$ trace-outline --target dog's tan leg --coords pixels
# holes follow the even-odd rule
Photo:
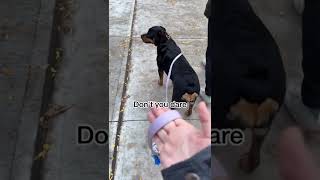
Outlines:
[[[257,120],[255,123],[255,127],[260,127],[264,125],[265,124],[269,123],[278,111],[280,107],[278,103],[274,100],[270,98],[268,98],[262,103],[261,103],[257,110]]]
[[[196,93],[188,94],[190,93],[185,93],[182,97],[181,99],[184,101],[186,101],[188,104],[188,108],[185,114],[187,115],[185,116],[190,116],[192,114],[192,110],[195,102],[198,96],[198,94]]]
[[[243,155],[243,156],[239,161],[239,163],[240,169],[247,173],[251,173],[252,172],[259,166],[260,162],[260,153],[261,147],[266,136],[269,130],[269,128],[265,128],[259,129],[252,128],[251,130],[251,134],[252,138],[251,145],[249,152]]]
[[[192,110],[194,105],[194,103],[188,102],[188,108],[185,114],[188,116],[190,116],[192,114]]]
[[[241,98],[239,102],[231,107],[227,117],[231,120],[237,120],[241,122],[244,126],[252,130],[251,134],[252,136],[251,147],[248,153],[244,154],[242,158],[239,161],[239,165],[241,169],[245,172],[250,173],[255,170],[258,166],[260,162],[260,150],[263,142],[269,130],[269,127],[265,128],[266,126],[270,126],[270,122],[275,114],[279,108],[279,104],[275,101],[268,97],[264,102],[259,105],[255,103],[251,103],[242,98]]]
[[[162,70],[158,70],[159,78],[158,84],[161,86],[163,85],[163,77],[164,71]]]

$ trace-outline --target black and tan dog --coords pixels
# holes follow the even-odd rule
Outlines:
[[[170,78],[173,83],[173,90],[172,101],[181,102],[188,102],[188,110],[186,111],[186,115],[191,115],[193,106],[199,94],[200,86],[198,77],[196,73],[183,55],[177,59],[173,65]],[[144,43],[150,43],[154,44],[157,48],[157,57],[156,59],[158,68],[159,78],[159,85],[162,86],[163,84],[163,75],[164,71],[167,75],[169,72],[170,66],[174,59],[181,53],[180,49],[172,38],[168,34],[165,28],[160,26],[155,26],[150,28],[146,34],[140,35]]]
[[[212,107],[212,123],[215,128],[222,129],[238,128],[251,130],[252,141],[250,150],[240,159],[239,163],[241,169],[247,172],[251,172],[257,168],[260,162],[260,150],[266,136],[271,126],[273,119],[283,103],[286,87],[286,76],[280,51],[274,39],[261,20],[257,17],[248,1],[228,0],[217,0],[213,12],[214,25],[212,25],[214,39],[212,40],[214,53],[212,53],[213,61],[213,88],[212,99],[214,103]]]

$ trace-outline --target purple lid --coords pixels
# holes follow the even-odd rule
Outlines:
[[[155,134],[162,128],[169,123],[174,120],[177,119],[181,118],[181,116],[179,112],[175,110],[171,110],[162,114],[156,118],[154,122],[150,125],[148,133],[148,141],[150,149],[152,149],[152,139]]]

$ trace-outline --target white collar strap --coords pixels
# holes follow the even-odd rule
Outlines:
[[[183,55],[182,52],[176,56],[172,62],[170,66],[169,72],[168,73],[166,81],[166,102],[170,102],[168,100],[168,86],[171,74],[172,68],[176,60],[178,59]]]

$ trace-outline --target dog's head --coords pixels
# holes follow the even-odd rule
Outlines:
[[[146,34],[141,35],[142,41],[145,43],[151,43],[157,46],[162,43],[165,43],[170,37],[167,33],[165,28],[161,26],[153,26],[155,27],[151,27]]]

